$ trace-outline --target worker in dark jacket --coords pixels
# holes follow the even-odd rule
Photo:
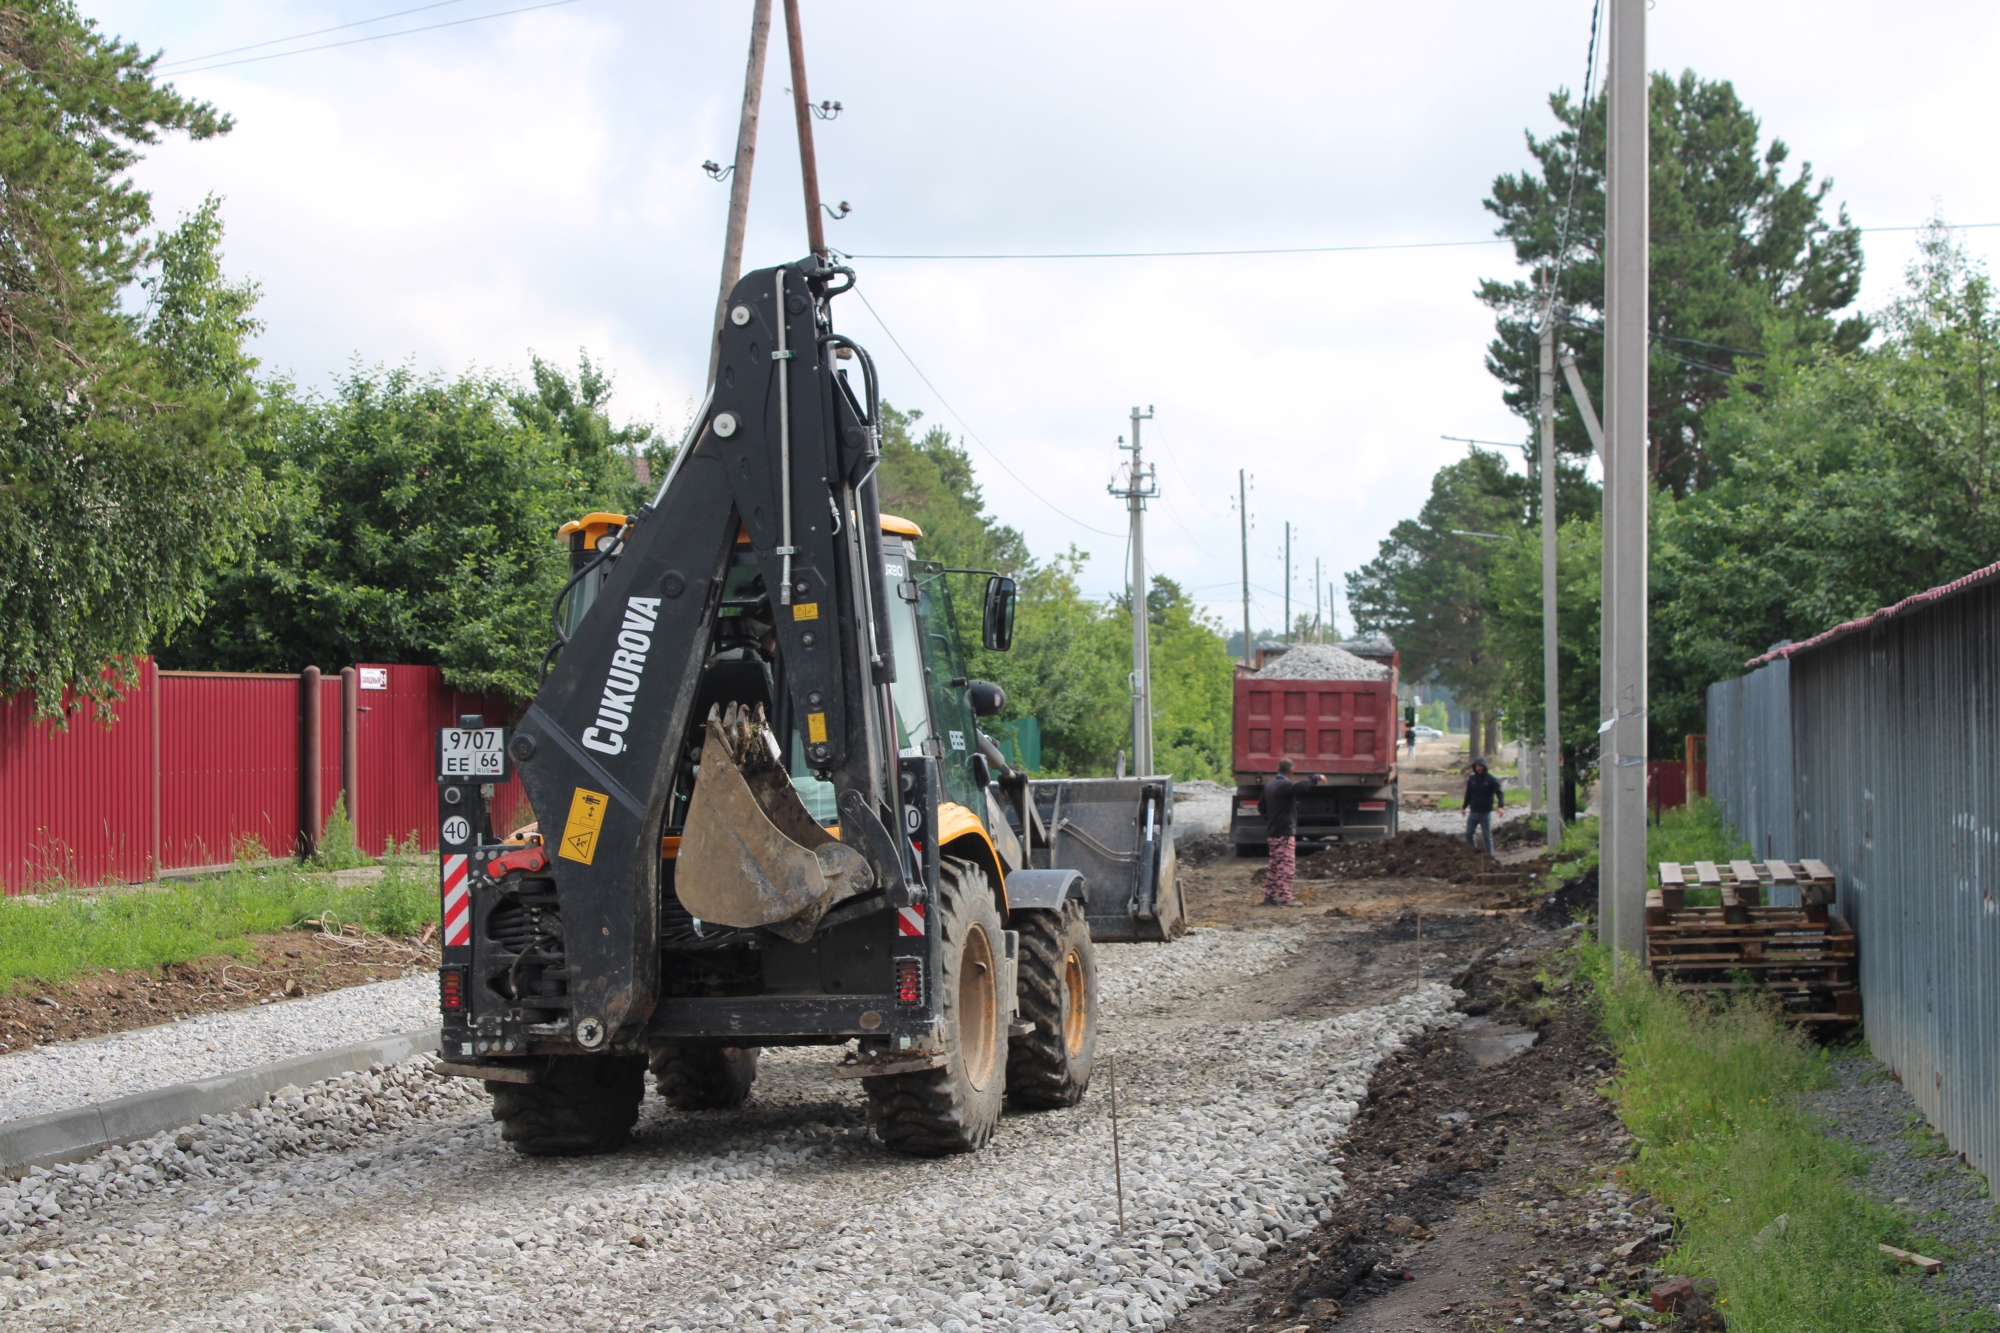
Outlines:
[[[1483,758],[1475,757],[1465,790],[1463,804],[1466,814],[1466,838],[1468,845],[1477,848],[1482,834],[1487,853],[1492,853],[1492,816],[1496,808],[1504,812],[1504,793],[1501,783],[1491,775]]]
[[[1269,857],[1263,901],[1265,905],[1292,906],[1294,902],[1292,887],[1296,863],[1297,792],[1316,785],[1321,780],[1317,774],[1293,779],[1294,761],[1288,758],[1279,760],[1279,776],[1264,784],[1258,807],[1266,822]]]

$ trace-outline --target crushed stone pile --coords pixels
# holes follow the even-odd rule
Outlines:
[[[1387,666],[1366,660],[1336,646],[1327,644],[1298,644],[1253,675],[1259,679],[1295,679],[1386,680],[1391,672]]]

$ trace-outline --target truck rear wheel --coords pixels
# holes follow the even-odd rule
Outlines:
[[[940,987],[948,1062],[941,1068],[862,1080],[870,1102],[870,1116],[884,1145],[895,1151],[924,1157],[978,1150],[989,1141],[998,1120],[1007,1076],[1006,1003],[999,987],[1005,953],[1001,922],[985,872],[974,863],[947,857],[941,866],[937,913],[941,942]]]
[[[1011,1038],[1007,1067],[1007,1095],[1018,1106],[1042,1109],[1074,1106],[1086,1092],[1094,1063],[1097,988],[1094,953],[1082,904],[1069,900],[1059,912],[1023,911],[1013,917],[1019,933],[1018,986],[1021,1018],[1034,1024],[1032,1032]]]
[[[611,1151],[623,1146],[636,1119],[644,1090],[645,1060],[636,1056],[559,1056],[550,1058],[540,1080],[534,1083],[490,1082],[486,1085],[493,1098],[492,1116],[503,1124],[502,1138],[524,1154],[534,1156],[575,1156]]]
[[[689,1110],[734,1108],[748,1099],[757,1071],[759,1048],[724,1046],[702,1043],[666,1047],[652,1052],[650,1064],[661,1097],[674,1107]]]

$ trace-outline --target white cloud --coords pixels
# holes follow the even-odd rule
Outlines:
[[[697,166],[732,154],[749,4],[582,3],[402,38],[180,77],[180,85],[236,114],[238,130],[218,143],[162,145],[137,171],[168,219],[212,190],[225,194],[230,268],[265,284],[266,363],[320,385],[355,357],[442,369],[523,366],[529,348],[564,361],[581,345],[617,372],[623,410],[677,424],[700,387],[726,196]],[[825,196],[856,205],[828,237],[856,253],[1145,249],[1478,239],[1491,233],[1480,202],[1496,173],[1523,168],[1522,129],[1548,130],[1547,92],[1580,85],[1590,6],[1582,0],[1509,6],[1021,4],[1004,8],[806,0],[812,94],[847,108],[816,128]],[[1157,407],[1147,438],[1167,497],[1153,507],[1148,552],[1235,624],[1237,468],[1257,474],[1252,582],[1276,590],[1283,522],[1296,523],[1301,606],[1315,555],[1347,571],[1420,504],[1435,467],[1463,452],[1438,434],[1520,438],[1480,360],[1492,326],[1472,289],[1511,268],[1504,247],[1279,257],[1010,263],[857,261],[869,297],[968,424],[1049,502],[1091,526],[1122,533],[1122,506],[1105,492],[1132,403]],[[1649,11],[1651,66],[1726,78],[1865,225],[2000,220],[2000,181],[1986,171],[1986,75],[2000,55],[2000,11],[1967,2],[1930,7],[1923,23],[1861,0],[1751,7],[1716,0],[1662,0]],[[184,57],[382,13],[389,0],[197,4],[124,0],[88,5],[107,28]],[[774,32],[748,251],[751,266],[796,257],[804,248],[781,22]],[[1093,552],[1092,588],[1122,587],[1122,538],[1080,532],[974,448],[989,503],[1046,555],[1075,540]],[[837,315],[876,352],[890,400],[958,427],[850,297]],[[1914,238],[1883,232],[1868,237],[1867,305],[1892,293]],[[466,0],[451,16],[513,7],[499,0]],[[1993,254],[1996,230],[1968,234],[1976,253]],[[1277,622],[1276,597],[1260,596],[1259,624]]]

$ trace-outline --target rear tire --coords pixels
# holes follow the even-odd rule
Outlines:
[[[757,1073],[759,1048],[690,1044],[662,1048],[652,1053],[650,1064],[660,1095],[668,1104],[683,1110],[722,1109],[739,1106],[747,1100]]]
[[[1240,843],[1235,845],[1235,855],[1240,858],[1249,858],[1268,857],[1268,843]]]
[[[999,914],[985,872],[972,862],[947,857],[941,865],[937,912],[941,943],[940,975],[933,980],[941,994],[948,1062],[941,1068],[861,1080],[869,1100],[869,1114],[884,1145],[894,1151],[923,1157],[975,1151],[989,1142],[999,1117],[1007,1076],[1007,1006],[1000,988],[1005,946]]]
[[[641,1057],[609,1056],[551,1056],[538,1083],[487,1082],[493,1100],[492,1116],[503,1124],[502,1138],[523,1154],[534,1156],[570,1156],[609,1152],[624,1145],[636,1120],[644,1089],[645,1060]]]
[[[1033,1032],[1011,1038],[1007,1069],[1007,1096],[1023,1108],[1050,1109],[1076,1105],[1086,1093],[1093,1067],[1096,1034],[1097,986],[1094,953],[1082,904],[1068,900],[1060,912],[1022,911],[1013,918],[1019,933],[1018,987],[1021,1019],[1033,1022]]]

